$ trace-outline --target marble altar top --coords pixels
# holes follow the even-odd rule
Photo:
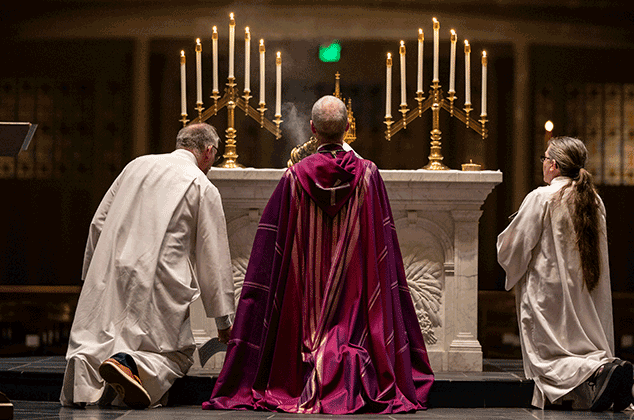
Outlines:
[[[489,171],[491,170],[477,171],[445,170],[441,171],[427,170],[422,169],[414,170],[402,170],[380,169],[380,172],[385,182],[443,182],[490,183],[497,184],[502,182],[503,175],[501,171]],[[248,180],[271,181],[278,181],[287,168],[220,168],[212,167],[208,174],[209,179],[214,180]]]

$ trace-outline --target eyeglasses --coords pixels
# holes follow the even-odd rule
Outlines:
[[[540,158],[541,163],[542,163],[547,159],[553,161],[555,160],[549,157],[545,156],[542,155]]]
[[[215,158],[213,163],[212,166],[216,166],[223,158],[223,156],[221,155],[219,155],[219,148],[212,144],[212,146],[215,150]]]

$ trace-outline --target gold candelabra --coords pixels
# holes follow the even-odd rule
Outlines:
[[[417,108],[408,111],[405,106],[401,105],[400,111],[403,115],[402,119],[396,122],[392,121],[390,117],[386,117],[385,122],[387,129],[385,133],[387,141],[391,140],[391,137],[402,129],[406,129],[408,124],[411,124],[417,117],[421,117],[427,110],[432,109],[432,123],[429,162],[423,169],[436,170],[445,170],[449,168],[442,163],[443,158],[441,150],[440,109],[443,109],[449,113],[451,117],[455,117],[463,123],[469,128],[481,135],[483,140],[488,137],[488,131],[485,124],[488,122],[486,115],[481,115],[478,121],[474,120],[471,116],[473,109],[469,103],[465,105],[464,110],[454,106],[455,94],[450,93],[448,98],[444,98],[441,88],[438,81],[434,81],[431,87],[429,98],[425,99],[420,91],[415,99],[419,102]]]
[[[194,123],[206,122],[211,117],[217,115],[220,110],[227,106],[227,119],[226,140],[223,159],[217,166],[225,168],[232,168],[245,167],[237,162],[236,144],[235,113],[236,107],[245,112],[245,116],[250,117],[254,120],[260,122],[260,127],[266,129],[278,139],[282,136],[280,126],[283,121],[280,114],[276,115],[273,121],[266,118],[264,114],[267,109],[265,102],[260,102],[257,110],[252,107],[249,103],[251,96],[249,91],[245,90],[242,96],[238,96],[238,90],[234,77],[229,77],[226,86],[224,95],[220,97],[217,91],[212,92],[213,105],[205,111],[201,103],[198,103],[196,108],[198,115],[195,119],[188,123],[184,121],[183,126]]]
[[[466,100],[463,110],[453,105],[456,98],[454,87],[455,67],[455,48],[457,39],[455,31],[451,29],[451,60],[450,87],[447,98],[444,97],[438,78],[438,51],[440,23],[434,18],[434,76],[428,98],[424,98],[422,88],[422,44],[424,40],[423,32],[420,28],[418,37],[419,49],[418,89],[415,100],[419,103],[415,109],[409,110],[406,103],[405,94],[405,48],[404,41],[401,41],[399,52],[401,63],[401,104],[399,110],[403,117],[398,121],[393,121],[390,110],[392,57],[390,53],[387,54],[387,90],[385,123],[387,127],[385,134],[387,140],[410,124],[424,113],[431,108],[432,112],[432,124],[429,161],[423,169],[436,170],[450,169],[442,163],[443,158],[441,150],[440,110],[443,109],[449,113],[451,117],[455,117],[465,124],[466,128],[474,130],[484,139],[488,137],[486,106],[486,79],[487,59],[485,51],[482,57],[482,110],[479,121],[471,117],[472,110],[470,98],[470,59],[471,47],[465,39],[465,68]]]
[[[240,96],[233,73],[233,60],[235,36],[235,22],[233,12],[230,17],[229,60],[229,75],[224,91],[224,95],[220,96],[217,86],[217,48],[218,34],[215,26],[212,33],[213,48],[213,73],[214,86],[210,97],[214,104],[205,110],[202,101],[202,73],[200,64],[202,47],[198,39],[196,48],[197,70],[197,100],[195,109],[198,115],[192,121],[188,121],[185,106],[185,61],[184,52],[181,52],[181,120],[183,126],[191,124],[204,122],[226,107],[227,111],[227,123],[225,148],[222,161],[216,166],[227,168],[234,168],[245,167],[237,162],[236,144],[235,113],[236,107],[243,111],[245,115],[260,123],[260,127],[266,129],[278,139],[281,137],[280,123],[282,123],[280,107],[281,85],[281,57],[278,51],[276,59],[276,70],[277,76],[276,87],[277,93],[275,118],[271,121],[265,117],[266,105],[262,91],[264,83],[264,57],[265,49],[263,40],[260,41],[259,49],[260,57],[260,73],[261,93],[259,105],[257,110],[251,106],[249,102],[252,97],[249,87],[249,52],[251,36],[248,27],[245,28],[245,88],[242,96]]]

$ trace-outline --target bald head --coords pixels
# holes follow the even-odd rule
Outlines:
[[[334,96],[327,95],[321,98],[315,103],[312,109],[311,122],[313,129],[319,140],[326,142],[341,142],[348,127],[347,110],[345,104],[339,99]]]

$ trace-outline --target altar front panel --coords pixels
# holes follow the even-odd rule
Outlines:
[[[385,182],[394,218],[410,290],[434,371],[482,371],[482,349],[477,339],[478,247],[478,223],[484,201],[493,188],[502,181],[502,173],[498,171],[470,171],[380,170]],[[222,197],[227,224],[237,302],[260,216],[285,169],[212,169],[207,176],[219,190]],[[192,308],[192,327],[197,344],[217,335],[214,322],[205,318],[201,303],[197,301]],[[224,354],[217,354],[202,369],[198,363],[193,367],[194,372],[216,374],[222,366]]]

